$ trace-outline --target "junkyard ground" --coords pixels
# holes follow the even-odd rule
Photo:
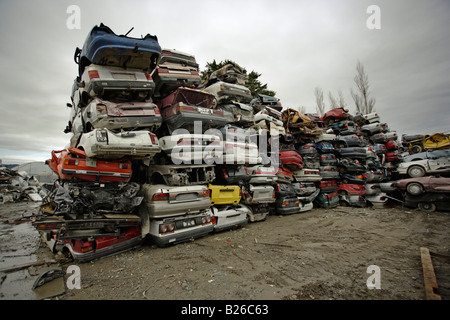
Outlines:
[[[66,289],[50,299],[79,300],[139,299],[162,300],[188,299],[193,300],[330,300],[425,300],[425,293],[420,248],[425,247],[435,253],[450,255],[450,212],[424,212],[395,205],[381,208],[338,207],[333,209],[316,208],[308,212],[286,216],[269,216],[266,221],[248,224],[238,229],[214,234],[182,244],[161,248],[146,244],[132,250],[86,263],[80,263],[81,289]],[[39,237],[28,221],[18,224],[11,223],[36,209],[36,204],[23,202],[0,205],[1,225],[0,264],[2,271],[12,266],[54,258],[46,246],[39,241]],[[40,299],[31,288],[34,281],[44,268],[58,268],[65,271],[74,261],[61,264],[39,265],[14,271],[0,272],[0,299]],[[450,260],[433,255],[432,259],[442,299],[450,299]],[[368,289],[367,280],[375,273],[367,271],[370,265],[379,266],[381,289]]]

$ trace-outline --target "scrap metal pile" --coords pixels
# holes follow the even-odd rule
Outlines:
[[[42,196],[45,196],[46,192],[45,188],[42,188],[41,185],[35,176],[31,176],[24,171],[17,171],[4,167],[0,167],[0,204],[11,202],[17,202],[23,200],[42,201]]]
[[[269,214],[294,214],[312,210],[314,206],[328,208],[341,204],[362,206],[386,202],[390,193],[398,192],[392,179],[400,162],[396,133],[380,122],[378,115],[352,117],[346,110],[332,110],[321,118],[313,115],[304,115],[293,109],[283,109],[278,98],[258,94],[254,97],[247,86],[248,77],[243,69],[233,62],[214,72],[203,82],[199,76],[199,67],[193,55],[175,50],[161,48],[156,36],[148,35],[139,39],[115,34],[106,26],[102,24],[92,29],[82,48],[75,51],[75,61],[78,65],[78,74],[74,82],[70,104],[71,112],[65,132],[72,135],[66,148],[52,152],[47,164],[59,177],[49,195],[45,199],[34,223],[54,252],[69,253],[76,261],[87,261],[134,247],[145,239],[159,246],[179,243],[220,231],[235,228],[250,222],[264,221]]]

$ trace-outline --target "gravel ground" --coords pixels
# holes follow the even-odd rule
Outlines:
[[[81,289],[69,289],[52,299],[73,300],[219,300],[425,300],[425,295],[420,248],[425,247],[436,253],[450,256],[450,216],[448,212],[426,212],[394,206],[396,207],[372,208],[339,207],[334,209],[316,208],[309,212],[287,216],[269,216],[266,221],[250,223],[239,229],[212,234],[192,241],[164,248],[159,248],[146,243],[135,249],[86,263],[80,263]],[[0,206],[3,225],[0,250],[2,266],[14,264],[14,255],[20,256],[25,249],[30,261],[49,259],[49,250],[40,243],[33,230],[29,228],[28,242],[17,242],[10,222],[28,210],[24,207],[11,216],[15,204]],[[450,299],[450,264],[447,258],[432,256],[441,299]],[[23,293],[31,291],[26,287],[18,293],[8,293],[8,287],[21,280],[12,273],[0,273],[3,279],[0,287],[1,299],[35,299]],[[380,289],[369,289],[367,285],[368,278],[380,274],[379,281]],[[20,270],[24,275],[22,281],[35,279],[28,270]],[[56,266],[65,270],[74,262],[67,262]],[[375,266],[379,272],[372,272],[369,266]],[[26,221],[20,225],[32,224]]]

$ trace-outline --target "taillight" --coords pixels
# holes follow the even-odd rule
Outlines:
[[[281,188],[279,184],[276,185],[277,191],[281,191]]]
[[[169,198],[169,194],[167,193],[157,193],[152,196],[152,201],[167,201]]]
[[[191,75],[198,75],[200,74],[196,71],[191,71]]]
[[[157,69],[157,72],[160,73],[168,73],[169,72],[168,69],[163,69],[165,68],[161,69]]]
[[[213,216],[211,218],[211,223],[213,224],[217,224],[218,218],[219,217]]]
[[[149,73],[145,73],[145,75],[147,79],[147,80],[151,81],[152,79],[151,75]]]
[[[119,166],[120,169],[128,169],[129,168],[128,163],[120,163]]]
[[[284,207],[288,207],[289,206],[289,202],[282,202],[281,206]]]
[[[157,140],[157,136],[155,134],[151,133],[149,133],[151,140],[152,144],[156,144],[158,143]]]
[[[173,223],[167,223],[159,226],[159,233],[161,234],[170,233],[174,232],[175,228],[175,224]]]
[[[93,250],[92,245],[93,244],[89,241],[81,241],[81,252],[84,253],[88,252]]]
[[[160,111],[158,107],[154,107],[154,109],[153,109],[155,114],[160,114]]]
[[[88,75],[91,80],[96,78],[100,78],[99,75],[98,71],[96,70],[90,70],[92,71],[88,71]]]
[[[197,109],[194,107],[183,106],[179,105],[178,107],[178,111],[184,111],[197,112]]]
[[[228,178],[227,169],[225,168],[223,168],[222,171],[224,178]]]
[[[206,217],[202,217],[202,225],[209,224],[212,222],[211,219],[211,217],[207,216]]]
[[[65,164],[63,165],[72,165],[77,166],[79,162],[78,160],[74,159],[65,159],[63,163]]]
[[[210,189],[206,189],[208,190],[204,190],[202,193],[203,197],[210,197]]]

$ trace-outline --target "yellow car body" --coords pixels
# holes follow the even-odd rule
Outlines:
[[[216,185],[208,184],[208,189],[210,190],[211,204],[214,205],[239,204],[241,197],[241,188],[237,185]]]
[[[412,141],[409,144],[409,148],[413,153],[417,153],[422,152],[428,150],[433,150],[446,149],[450,148],[450,135],[441,133],[436,133],[431,135],[427,136],[423,139]]]

